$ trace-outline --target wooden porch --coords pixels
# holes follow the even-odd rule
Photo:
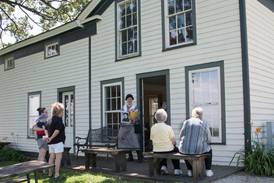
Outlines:
[[[179,176],[174,176],[171,162],[168,161],[168,164],[170,175],[159,176],[149,177],[149,167],[148,160],[145,159],[142,163],[135,161],[131,162],[127,162],[127,170],[119,173],[113,170],[113,160],[111,157],[107,158],[103,157],[99,157],[97,161],[97,168],[89,170],[95,172],[101,172],[107,174],[116,176],[127,179],[135,179],[152,182],[180,182],[189,183],[193,182],[192,177],[188,177],[186,167],[184,163],[181,163],[181,167],[183,170],[183,175]],[[214,176],[209,178],[204,175],[198,180],[199,183],[203,183],[210,182],[223,178],[237,172],[241,170],[241,168],[232,167],[226,166],[213,166],[212,169],[214,173]],[[72,157],[72,168],[79,170],[85,170],[85,157],[80,157],[77,159]]]

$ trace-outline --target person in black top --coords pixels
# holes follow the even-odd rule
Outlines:
[[[49,146],[49,154],[50,152],[49,164],[54,164],[55,162],[55,176],[53,177],[58,178],[60,175],[60,168],[62,156],[63,150],[64,152],[65,132],[65,127],[62,120],[64,108],[63,104],[59,103],[54,103],[52,106],[52,118],[47,127],[48,135],[47,141]],[[53,176],[52,170],[49,170],[49,176]]]
[[[39,151],[38,160],[43,161],[45,161],[45,157],[48,149],[48,145],[46,141],[43,140],[43,136],[45,136],[45,129],[47,125],[47,121],[48,115],[47,109],[43,107],[40,107],[36,110],[39,112],[39,116],[36,121],[36,123],[32,128],[36,133],[36,140],[38,145]]]

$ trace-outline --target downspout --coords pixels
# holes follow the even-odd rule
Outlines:
[[[89,22],[87,20],[83,21],[77,20],[74,22],[76,23],[78,27],[85,29],[88,33],[88,63],[89,61],[88,68],[88,92],[88,103],[89,125],[89,131],[87,132],[91,132],[92,127],[91,116],[92,115],[91,110],[91,34],[88,28],[87,29],[84,25],[85,22]],[[88,145],[91,145],[92,139],[91,140],[91,135],[90,133],[88,141]],[[95,17],[100,20],[102,19],[100,18],[99,18]]]
[[[243,87],[243,96],[244,116],[244,128],[245,148],[245,153],[247,153],[250,149],[251,151],[251,120],[250,99],[250,89],[249,68],[248,47],[247,27],[246,12],[246,1],[244,0],[239,0],[240,21],[241,41],[242,62],[242,67]]]

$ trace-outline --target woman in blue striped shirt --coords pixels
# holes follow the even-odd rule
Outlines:
[[[208,154],[208,156],[205,160],[206,171],[206,175],[209,177],[213,176],[213,173],[211,169],[212,161],[212,150],[210,144],[211,140],[211,136],[209,128],[207,123],[203,121],[202,122],[203,110],[201,107],[197,107],[192,110],[192,117],[184,122],[179,136],[180,140],[179,147],[179,151],[184,154]],[[190,163],[186,160],[185,161],[186,165],[188,169],[188,176],[192,176],[192,167]]]

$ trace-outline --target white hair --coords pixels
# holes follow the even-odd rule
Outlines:
[[[203,113],[203,109],[200,107],[195,107],[192,111],[192,117],[196,118],[200,118],[201,120]]]
[[[165,110],[163,109],[158,109],[155,114],[155,118],[157,121],[158,122],[165,122],[167,119],[167,114]]]

